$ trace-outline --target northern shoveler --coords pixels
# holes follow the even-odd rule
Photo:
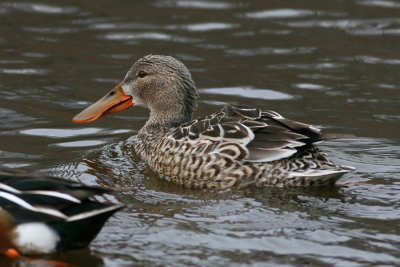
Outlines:
[[[150,110],[150,118],[134,139],[134,148],[137,154],[154,170],[159,173],[166,179],[191,188],[217,188],[221,189],[236,186],[241,187],[250,185],[261,186],[303,186],[331,184],[354,168],[337,165],[330,161],[327,156],[312,144],[323,140],[324,136],[319,129],[310,125],[288,119],[273,111],[247,107],[227,106],[220,111],[206,117],[192,120],[193,113],[197,106],[198,91],[189,71],[184,64],[172,57],[159,55],[148,55],[136,61],[126,75],[122,82],[101,99],[74,117],[72,122],[79,123],[93,122],[106,114],[120,111],[134,105],[146,107]]]
[[[93,240],[109,217],[124,206],[123,205],[101,201],[100,197],[111,190],[98,187],[86,186],[81,184],[52,177],[33,175],[22,173],[16,173],[8,171],[0,171],[0,253],[15,257],[22,255],[45,254],[60,251],[86,247]]]

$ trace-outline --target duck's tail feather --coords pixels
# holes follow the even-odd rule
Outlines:
[[[302,172],[290,172],[288,179],[292,186],[318,186],[331,185],[335,184],[337,180],[345,174],[351,172],[354,168],[346,166],[338,166],[338,169],[315,169]]]

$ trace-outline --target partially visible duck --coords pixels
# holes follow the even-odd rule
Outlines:
[[[337,165],[330,161],[327,156],[314,146],[314,143],[324,140],[324,136],[319,129],[310,125],[288,119],[274,111],[249,107],[227,106],[220,111],[202,118],[192,119],[197,104],[198,92],[190,73],[183,63],[170,56],[148,55],[136,61],[126,75],[122,82],[101,99],[74,117],[73,123],[86,123],[94,121],[106,114],[120,111],[134,105],[146,107],[150,110],[150,117],[134,139],[134,148],[137,154],[155,171],[168,180],[192,188],[215,188],[222,189],[234,186],[241,187],[252,185],[259,187],[270,186],[303,186],[331,184],[354,168]]]
[[[52,177],[33,175],[22,173],[16,173],[8,171],[0,171],[0,253],[15,257],[22,255],[44,254],[73,249],[85,248],[94,239],[108,218],[123,207],[123,205],[101,201],[102,196],[110,190],[98,187],[86,186],[81,184]]]

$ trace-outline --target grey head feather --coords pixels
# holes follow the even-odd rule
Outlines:
[[[160,55],[147,55],[136,61],[126,76],[125,81],[130,79],[134,80],[140,70],[144,70],[149,74],[148,83],[137,81],[138,92],[134,92],[146,105],[150,109],[151,113],[149,121],[149,124],[165,125],[172,126],[177,126],[192,119],[193,114],[197,107],[197,99],[199,95],[195,84],[189,71],[183,63],[173,57]]]

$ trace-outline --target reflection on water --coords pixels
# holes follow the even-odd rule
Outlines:
[[[330,21],[323,20],[290,22],[286,24],[292,27],[307,27],[311,28],[320,27],[334,29],[342,30],[349,34],[356,35],[396,35],[400,34],[400,29],[391,29],[391,27],[399,25],[400,19],[396,18],[391,19],[383,19],[375,20],[377,19],[363,20],[328,20]]]
[[[43,136],[56,138],[58,137],[62,138],[63,137],[67,137],[83,135],[87,135],[97,133],[103,129],[97,128],[93,128],[71,129],[59,129],[43,128],[41,129],[32,129],[24,130],[20,131],[20,134],[36,136]]]
[[[10,10],[11,11],[15,10],[17,11],[21,11],[38,13],[49,14],[68,14],[76,12],[78,9],[74,7],[63,7],[50,5],[35,3],[29,3],[7,2],[2,4],[2,8],[3,7]]]
[[[306,16],[315,15],[317,12],[310,10],[306,10],[286,9],[272,9],[268,10],[260,11],[246,13],[246,17],[250,18],[261,19],[267,19],[282,18],[286,18],[301,17]]]
[[[228,87],[224,88],[213,88],[201,89],[199,93],[206,94],[227,95],[234,96],[238,96],[246,98],[252,98],[270,100],[287,100],[293,98],[293,96],[276,91],[267,89],[258,89],[246,87]]]
[[[269,3],[260,0],[242,1],[192,1],[180,0],[128,2],[124,1],[60,2],[30,0],[23,2],[8,1],[0,3],[0,145],[0,160],[3,166],[40,171],[89,184],[113,187],[117,190],[115,197],[127,204],[127,208],[113,217],[89,249],[50,256],[80,266],[363,266],[395,266],[400,264],[399,194],[400,186],[400,146],[398,132],[400,124],[400,57],[398,53],[400,29],[399,2],[386,0],[357,0],[337,2],[315,1],[298,2],[284,1]],[[130,148],[128,138],[136,133],[146,121],[149,112],[139,107],[110,116],[90,126],[71,124],[71,117],[119,83],[134,60],[148,53],[172,55],[183,61],[190,69],[201,95],[197,116],[204,116],[229,103],[254,106],[275,110],[283,115],[322,127],[327,131],[351,134],[353,138],[326,142],[320,145],[337,163],[356,167],[357,171],[344,177],[337,187],[286,190],[277,188],[234,190],[212,192],[184,189],[162,180],[142,163]],[[30,265],[0,258],[0,266]]]

